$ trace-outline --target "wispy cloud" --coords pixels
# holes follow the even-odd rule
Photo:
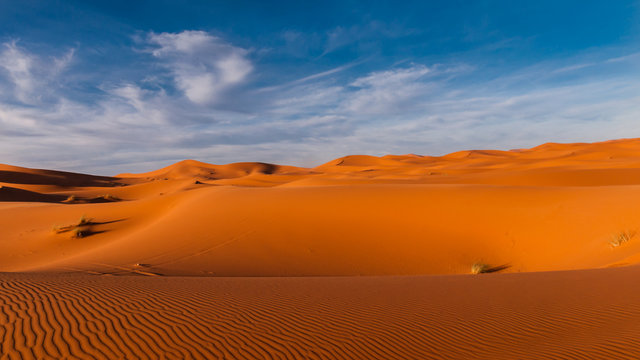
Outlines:
[[[595,65],[597,65],[593,63],[583,63],[579,64],[576,64],[567,66],[553,70],[552,73],[556,74],[570,72],[586,68]]]
[[[340,66],[324,71],[303,77],[299,79],[294,80],[287,83],[273,86],[263,87],[256,90],[256,92],[265,92],[269,91],[280,90],[297,85],[319,79],[327,77],[349,69],[355,66],[364,62],[364,60],[358,60],[345,65]]]
[[[361,24],[356,24],[349,26],[338,26],[328,31],[326,35],[327,38],[322,56],[328,54],[354,43],[360,43],[360,45],[368,48],[375,47],[375,43],[370,40],[381,37],[388,38],[395,38],[408,35],[414,32],[415,30],[402,27],[377,21],[371,21]]]
[[[429,73],[430,69],[423,65],[415,65],[410,67],[375,72],[359,78],[348,85],[354,89],[341,105],[347,111],[353,114],[373,114],[386,115],[394,113],[408,111],[415,103],[419,103],[418,99],[428,97],[430,92],[429,88],[433,88],[433,82],[423,81],[423,77]]]
[[[15,87],[15,94],[18,99],[24,102],[29,102],[28,96],[33,90],[35,86],[35,81],[32,75],[33,65],[33,59],[18,48],[15,41],[9,43],[5,43],[3,51],[0,54],[0,67],[2,67]]]
[[[67,68],[73,59],[75,50],[71,49],[59,57],[49,56],[45,58],[37,57],[20,47],[17,41],[14,40],[3,44],[0,50],[0,79],[3,75],[8,81],[0,85],[4,85],[4,92],[9,94],[14,100],[22,103],[35,105],[39,102],[44,100],[52,95],[51,93],[59,87],[60,81],[59,75]]]

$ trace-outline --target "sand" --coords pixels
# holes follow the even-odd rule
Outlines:
[[[310,169],[261,163],[208,164],[189,159],[149,173],[99,176],[0,165],[0,305],[2,353],[6,358],[162,358],[342,358],[639,358],[638,296],[633,280],[638,274],[640,255],[640,139],[627,139],[587,144],[545,144],[531,149],[463,151],[439,157],[413,155],[347,156]],[[469,275],[475,263],[503,269],[491,274]]]
[[[198,358],[203,359],[588,359],[636,359],[640,357],[640,293],[636,285],[640,272],[638,266],[612,269],[511,274],[367,277],[281,277],[259,278],[93,276],[77,274],[0,274],[0,311],[2,351],[6,359],[57,359],[61,358],[120,359]]]

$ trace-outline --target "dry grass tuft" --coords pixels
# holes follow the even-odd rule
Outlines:
[[[53,231],[57,234],[70,232],[72,238],[80,238],[88,236],[92,233],[91,228],[92,222],[92,218],[87,218],[84,214],[76,224],[64,226],[54,226]]]
[[[75,227],[72,231],[71,229],[71,234],[73,238],[81,238],[87,236],[91,234],[90,227],[88,226],[82,226],[80,227]]]
[[[107,201],[120,201],[121,199],[113,195],[109,194],[105,194],[99,197]]]
[[[471,273],[474,274],[480,274],[498,272],[506,269],[510,267],[510,265],[505,264],[497,266],[491,266],[488,264],[480,262],[477,262],[472,265],[471,269]]]
[[[636,231],[634,230],[632,231],[623,231],[613,237],[614,238],[609,241],[610,246],[614,247],[612,248],[618,247],[628,242],[636,235]]]
[[[477,262],[472,265],[471,270],[472,274],[477,274],[486,273],[487,269],[491,268],[490,267],[488,264],[482,263]]]
[[[90,218],[88,218],[84,215],[82,215],[81,218],[80,218],[77,226],[82,226],[91,224],[92,219]]]

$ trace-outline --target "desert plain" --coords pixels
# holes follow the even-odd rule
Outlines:
[[[258,163],[209,164],[188,159],[152,172],[120,174],[110,177],[0,165],[0,353],[3,359],[158,359],[162,358],[251,359],[640,359],[640,206],[640,139],[623,139],[596,143],[544,144],[530,149],[461,151],[442,156],[390,155],[379,157],[360,155],[348,156],[311,168]]]

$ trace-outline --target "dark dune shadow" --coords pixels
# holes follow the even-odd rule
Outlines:
[[[95,226],[109,224],[119,222],[126,220],[127,219],[119,219],[107,221],[98,222],[87,219],[83,217],[79,223],[60,227],[55,227],[54,230],[56,234],[71,233],[73,238],[85,238],[91,236],[107,232],[110,230],[97,230],[92,227]]]
[[[275,173],[279,168],[279,166],[277,165],[266,163],[259,163],[260,167],[258,170],[260,173],[269,175]]]
[[[0,202],[34,202],[59,203],[71,205],[75,204],[98,203],[106,203],[126,201],[122,199],[110,196],[104,196],[93,198],[77,198],[73,195],[73,200],[70,200],[71,197],[63,194],[45,194],[33,191],[7,186],[0,186]]]
[[[107,230],[102,230],[98,231],[92,230],[88,230],[84,232],[83,231],[83,236],[80,236],[83,238],[98,234],[107,232]]]
[[[27,190],[4,186],[0,186],[0,202],[37,202],[58,203],[63,201],[67,198],[65,195],[49,194],[44,194]]]
[[[110,203],[114,202],[127,201],[125,200],[120,198],[112,197],[108,197],[103,196],[99,197],[86,199],[84,199],[85,202],[90,203]]]
[[[511,265],[505,264],[489,268],[484,270],[483,273],[492,273],[501,271],[511,267]]]
[[[86,225],[90,225],[88,226],[95,225],[102,225],[115,223],[120,222],[127,220],[127,218],[121,218],[123,219],[119,219],[107,221],[98,222],[90,220],[87,223],[86,221]]]
[[[19,184],[42,185],[53,185],[67,187],[110,187],[121,186],[122,184],[118,183],[119,178],[100,176],[96,176],[76,173],[46,170],[40,170],[39,174],[28,173],[4,170],[0,170],[0,182]]]

